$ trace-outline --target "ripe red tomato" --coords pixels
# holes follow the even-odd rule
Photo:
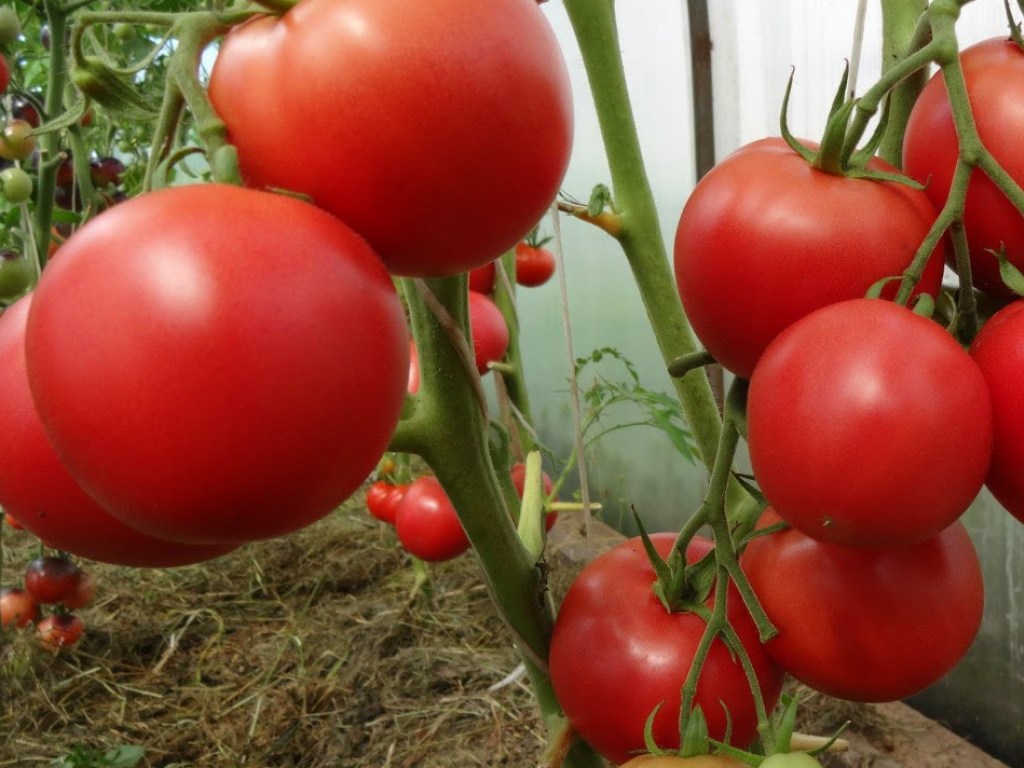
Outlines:
[[[488,364],[499,361],[506,355],[510,339],[508,327],[500,310],[494,302],[485,295],[469,291],[469,321],[477,370],[482,375],[489,371]]]
[[[295,198],[224,185],[209,184],[168,188],[127,200],[92,219],[66,241],[37,288],[27,324],[25,349],[30,385],[44,428],[69,471],[103,507],[129,525],[157,537],[187,543],[234,543],[284,534],[324,516],[360,487],[383,453],[400,415],[409,370],[407,321],[393,284],[376,255],[343,222]]]
[[[706,625],[695,612],[668,613],[651,589],[655,576],[639,538],[631,539],[589,563],[571,586],[558,613],[552,637],[549,661],[552,685],[567,717],[577,733],[610,761],[623,764],[636,751],[644,750],[644,724],[651,712],[661,703],[653,728],[654,741],[663,748],[678,748],[681,688]],[[746,746],[756,734],[757,720],[753,698],[743,669],[719,637],[713,643],[699,679],[694,704],[702,709],[712,738],[724,739],[728,710],[734,744]],[[748,653],[770,711],[781,689],[782,673],[760,645],[756,629],[734,586],[729,586],[727,615]],[[675,535],[656,534],[651,537],[662,556],[670,551]],[[709,551],[710,543],[697,541],[687,552],[687,559],[694,562]]]
[[[81,573],[80,567],[66,557],[44,556],[32,560],[26,568],[25,575],[25,589],[37,604],[56,604],[71,596],[78,586]]]
[[[983,580],[978,559],[966,529],[958,521],[936,536],[912,547],[880,550],[857,549],[815,540],[792,528],[754,539],[744,553],[740,562],[769,617],[780,633],[766,644],[769,653],[789,673],[807,685],[830,696],[857,701],[882,702],[905,698],[936,682],[962,658],[979,630],[983,608]],[[759,525],[767,526],[780,518],[769,508]]]
[[[1018,184],[1024,184],[1024,157],[1019,150],[1019,139],[1023,125],[1016,98],[1007,98],[1007,94],[1024,91],[1024,54],[1016,44],[1004,36],[979,43],[961,51],[961,65],[977,130],[988,150]],[[1007,258],[1019,269],[1024,269],[1024,219],[982,171],[976,169],[969,183],[963,220],[971,258],[972,279],[975,286],[996,297],[1009,298],[1013,295],[1000,279],[997,259],[988,250],[998,250],[1005,244]],[[938,72],[928,83],[916,101],[907,124],[903,156],[904,169],[912,177],[927,184],[925,191],[937,209],[944,205],[948,196],[959,151],[958,142],[942,73]]]
[[[488,294],[493,293],[495,284],[496,274],[496,261],[490,261],[482,266],[474,269],[470,270],[468,280],[469,290],[483,294]]]
[[[556,264],[553,254],[545,248],[532,246],[522,241],[515,247],[516,271],[516,280],[518,284],[528,287],[537,287],[547,282],[555,272]]]
[[[84,631],[84,622],[78,617],[71,614],[55,614],[44,618],[36,625],[39,645],[45,650],[54,654],[63,648],[75,645],[81,637]]]
[[[947,527],[963,513],[980,490],[989,466],[993,433],[990,399],[980,369],[941,326],[885,300],[856,299],[822,308],[791,325],[764,352],[751,379],[748,402],[748,437],[752,467],[765,496],[787,522],[814,538],[851,546],[878,547],[905,546],[922,541]]]
[[[840,177],[814,169],[778,137],[750,143],[731,154],[702,179],[688,199],[679,221],[675,239],[675,272],[682,302],[697,336],[718,362],[741,378],[749,378],[760,354],[775,336],[800,317],[828,304],[863,296],[869,287],[882,278],[902,274],[937,215],[926,195],[903,184]],[[944,268],[941,248],[936,250],[916,291],[936,295]],[[891,170],[883,161],[876,160],[868,167]],[[895,286],[889,286],[885,295],[894,295]]]
[[[0,94],[7,90],[10,80],[10,68],[8,63],[6,57],[0,54]]]
[[[1024,459],[1024,401],[1020,398],[1024,376],[1024,302],[1018,301],[1007,306],[991,317],[984,325],[971,346],[970,353],[984,376],[992,400],[994,447],[986,485],[995,497],[1013,516],[1024,523]]]
[[[95,575],[91,572],[82,571],[80,575],[74,590],[63,599],[62,603],[66,609],[75,610],[89,605],[94,601],[97,588],[97,580]]]
[[[394,525],[398,505],[410,485],[404,484],[393,485],[384,481],[377,481],[371,485],[366,494],[366,507],[373,517],[386,523]]]
[[[520,499],[524,496],[526,468],[525,463],[515,463],[510,470],[511,478],[516,491]],[[545,496],[549,496],[553,488],[553,481],[546,472],[542,472],[542,479]],[[557,513],[550,513],[546,515],[545,526],[547,530],[551,530],[557,519]]]
[[[129,566],[167,567],[190,564],[214,558],[233,549],[233,545],[190,545],[173,543],[138,532],[111,516],[84,492],[60,461],[45,433],[31,398],[26,371],[24,348],[24,331],[32,297],[30,293],[6,310],[0,318],[0,403],[0,433],[5,437],[0,442],[0,502],[9,514],[13,511],[19,518],[19,522],[51,547],[94,560]]]
[[[396,533],[403,547],[411,554],[425,561],[434,562],[450,560],[466,551],[470,544],[455,510],[438,480],[431,476],[424,476],[412,482],[398,503],[395,514]]]
[[[12,627],[23,628],[34,622],[38,615],[38,606],[26,590],[19,588],[5,587],[0,590],[0,628],[5,629]]]
[[[420,276],[450,275],[483,265],[509,249],[539,220],[557,193],[568,162],[573,129],[570,83],[558,43],[542,12],[532,0],[494,0],[482,6],[475,0],[397,0],[304,0],[283,16],[258,18],[233,30],[224,40],[212,72],[209,94],[239,152],[243,175],[249,185],[279,187],[306,194],[369,240],[393,273]],[[296,145],[297,116],[301,115],[302,148]]]

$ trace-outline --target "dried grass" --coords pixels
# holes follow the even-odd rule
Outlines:
[[[100,578],[99,602],[79,612],[89,626],[81,644],[54,657],[36,649],[30,632],[7,633],[0,642],[0,768],[45,764],[77,745],[107,748],[121,744],[140,744],[148,750],[144,766],[226,768],[249,766],[282,768],[536,765],[543,750],[543,735],[527,685],[522,680],[490,693],[487,689],[509,673],[519,661],[481,583],[478,567],[470,556],[432,568],[434,598],[409,600],[414,575],[389,530],[368,519],[361,508],[350,507],[291,537],[251,545],[207,565],[164,571],[145,571],[86,564]],[[35,552],[28,535],[5,533],[5,581],[10,582]]]

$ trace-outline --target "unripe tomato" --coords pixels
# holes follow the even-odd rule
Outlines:
[[[11,301],[20,297],[30,289],[35,278],[35,268],[28,258],[9,250],[0,251],[0,301]]]
[[[804,752],[794,752],[792,753],[777,753],[768,757],[759,764],[758,768],[821,768],[821,763],[809,754]]]
[[[4,127],[0,137],[0,158],[13,161],[19,161],[26,160],[34,151],[36,144],[36,138],[28,134],[33,128],[26,120],[11,119]]]
[[[21,23],[16,11],[11,5],[0,6],[0,46],[7,46],[17,41],[21,33]],[[0,87],[0,92],[4,89]]]
[[[32,196],[33,184],[31,177],[21,167],[10,167],[0,171],[0,188],[6,201],[12,204],[19,204],[26,201]]]

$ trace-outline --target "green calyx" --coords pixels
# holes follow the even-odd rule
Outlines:
[[[923,185],[900,173],[869,169],[868,165],[883,140],[887,124],[887,110],[884,102],[878,126],[865,144],[858,149],[855,136],[852,141],[849,135],[851,121],[859,101],[846,95],[849,73],[847,64],[832,103],[823,137],[817,149],[813,150],[798,140],[791,132],[788,125],[788,105],[793,83],[793,71],[790,76],[784,95],[780,118],[780,132],[787,144],[813,167],[826,173],[853,178],[902,183],[917,189],[923,189]]]
[[[1020,49],[1024,52],[1024,38],[1021,31],[1021,23],[1015,20],[1008,0],[1004,0],[1004,7],[1009,28],[1010,39],[1017,44]],[[1017,0],[1017,4],[1022,13],[1024,13],[1024,0]]]

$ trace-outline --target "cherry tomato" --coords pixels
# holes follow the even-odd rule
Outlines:
[[[513,484],[520,499],[524,496],[526,468],[525,463],[517,463],[512,466],[510,471]],[[542,472],[542,479],[545,496],[549,496],[553,488],[553,481],[546,472]],[[557,519],[557,513],[552,512],[546,515],[545,526],[547,530],[551,530]]]
[[[10,68],[8,63],[6,57],[0,54],[0,93],[6,91],[10,81]]]
[[[77,587],[81,574],[80,568],[68,558],[55,556],[42,556],[30,562],[25,571],[25,589],[37,604],[56,604],[71,596]]]
[[[11,112],[12,117],[26,122],[34,128],[38,128],[42,123],[38,110],[31,101],[23,97],[16,97],[12,99]]]
[[[704,177],[691,194],[680,217],[675,239],[675,269],[680,295],[695,332],[710,353],[726,368],[742,378],[750,378],[757,359],[771,340],[790,324],[819,307],[862,296],[878,280],[904,272],[937,215],[926,194],[904,184],[840,177],[814,169],[778,137],[749,143],[729,156]],[[937,248],[916,290],[935,296],[943,273],[943,253]],[[868,167],[892,171],[883,161],[875,160]],[[888,286],[884,295],[894,295],[895,286]]]
[[[980,490],[989,467],[993,432],[990,398],[979,368],[941,325],[885,300],[856,299],[822,308],[791,325],[765,350],[751,380],[748,403],[748,438],[753,471],[766,498],[786,521],[813,538],[851,546],[900,547],[920,542],[946,528],[964,512]]]
[[[159,538],[195,544],[232,543],[280,535],[320,519],[358,489],[384,453],[399,417],[406,390],[409,339],[403,307],[381,262],[359,237],[337,219],[296,198],[217,184],[170,187],[137,197],[104,211],[70,236],[37,287],[28,320],[25,348],[30,387],[46,432],[68,470],[101,506],[130,526]]]
[[[7,309],[0,318],[0,400],[4,405],[0,412],[0,478],[0,502],[9,512],[14,511],[23,525],[51,547],[95,560],[129,566],[170,567],[208,560],[234,549],[233,545],[192,545],[173,543],[138,532],[111,516],[83,491],[60,461],[44,432],[29,391],[24,352],[24,330],[32,298],[30,294]]]
[[[116,186],[120,184],[122,175],[126,169],[123,163],[115,157],[106,157],[94,158],[90,160],[90,174],[92,182],[98,189],[110,186]]]
[[[91,572],[82,571],[74,590],[61,601],[64,607],[70,610],[75,610],[90,605],[94,600],[97,588],[97,580],[95,575]]]
[[[35,269],[29,259],[11,250],[2,250],[0,254],[0,301],[10,301],[18,298],[31,288],[35,277]]]
[[[555,272],[556,264],[553,254],[545,248],[532,246],[522,241],[515,247],[516,273],[516,283],[528,287],[534,287],[542,285],[548,281]]]
[[[570,83],[558,43],[542,11],[530,0],[494,0],[482,6],[475,0],[399,0],[304,0],[280,18],[262,17],[236,28],[225,37],[211,75],[209,94],[239,152],[243,176],[251,186],[283,188],[303,193],[365,236],[394,274],[422,276],[450,275],[483,265],[514,246],[540,219],[557,193],[569,159],[573,128]],[[303,145],[313,151],[308,157],[281,150],[295,145],[296,115],[302,115]]]
[[[961,51],[960,62],[977,130],[987,149],[1018,184],[1024,184],[1024,160],[1018,148],[1022,123],[1016,100],[1005,96],[1024,90],[1024,54],[1016,44],[1004,36],[976,44]],[[972,279],[975,286],[996,297],[1009,298],[1013,295],[1000,278],[997,259],[989,251],[1005,246],[1008,259],[1019,269],[1024,269],[1024,220],[1014,207],[981,170],[975,170],[968,185],[963,221],[970,254]],[[903,161],[905,172],[926,185],[925,191],[937,209],[944,205],[949,193],[959,149],[943,75],[939,72],[932,77],[916,101],[908,121],[904,142]]]
[[[0,628],[5,629],[12,627],[23,628],[35,621],[39,612],[37,604],[26,590],[19,588],[5,587],[0,590]]]
[[[821,763],[809,754],[805,752],[794,752],[792,753],[777,753],[768,757],[759,764],[758,768],[821,768]]]
[[[34,151],[36,144],[36,137],[28,135],[32,128],[28,121],[13,119],[6,123],[0,136],[0,158],[13,161],[19,161],[26,160]]]
[[[17,41],[21,34],[21,23],[16,11],[12,6],[8,5],[0,6],[0,46],[6,46]],[[4,89],[0,87],[0,92]]]
[[[84,622],[78,617],[71,614],[56,614],[44,618],[36,624],[39,646],[48,652],[55,653],[64,648],[73,646],[78,642],[84,631]]]
[[[985,484],[995,497],[1013,516],[1024,523],[1024,459],[1024,403],[1020,396],[1024,374],[1024,303],[1018,300],[999,311],[986,322],[972,344],[970,354],[979,367],[986,381],[993,405],[993,456]]]
[[[980,628],[983,606],[983,581],[978,558],[965,528],[958,521],[936,536],[914,546],[881,550],[857,549],[811,539],[793,528],[753,539],[740,562],[765,610],[779,632],[765,647],[788,673],[812,688],[835,698],[883,703],[916,694],[945,675],[964,655]],[[759,525],[766,526],[780,519],[769,507]]]
[[[499,361],[506,355],[510,339],[508,327],[500,310],[494,302],[485,295],[469,291],[469,321],[477,370],[482,375],[489,371],[488,364]]]
[[[641,755],[630,760],[623,764],[622,768],[744,768],[744,764],[729,757],[718,755],[705,755],[688,757]]]
[[[469,290],[483,294],[490,294],[494,291],[496,275],[496,261],[491,261],[480,267],[470,270],[468,280]]]
[[[552,637],[549,659],[551,681],[567,718],[577,733],[610,761],[623,764],[635,752],[644,750],[644,723],[658,705],[662,705],[653,723],[654,742],[666,749],[679,747],[680,692],[707,624],[694,612],[669,613],[651,590],[655,576],[640,539],[635,537],[593,560],[573,582],[559,610]],[[730,721],[732,743],[746,747],[756,734],[757,719],[753,697],[741,664],[719,637],[714,641],[699,678],[694,703],[702,709],[712,738],[723,739]],[[734,586],[728,589],[728,618],[748,653],[769,710],[774,707],[782,685],[782,673],[760,644],[756,628]],[[651,537],[657,550],[664,556],[672,549],[674,534],[656,534]],[[687,560],[696,561],[710,550],[710,542],[697,540],[687,550]]]
[[[409,487],[409,484],[399,484],[395,485],[382,481],[377,481],[371,485],[366,494],[366,503],[368,511],[377,519],[394,526],[397,511],[397,507]]]
[[[412,482],[398,503],[395,513],[395,525],[399,541],[409,553],[425,561],[434,562],[450,560],[469,549],[470,544],[455,510],[438,480],[430,476],[424,476]]]

